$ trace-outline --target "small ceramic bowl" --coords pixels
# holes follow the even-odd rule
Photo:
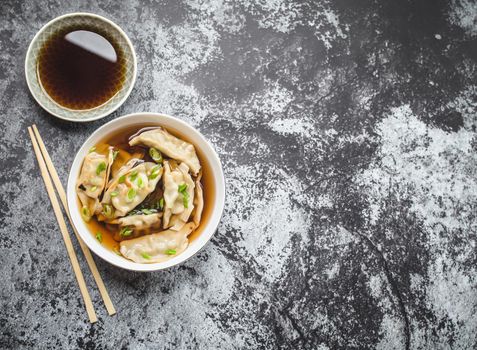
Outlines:
[[[95,120],[105,117],[121,106],[130,94],[136,80],[137,68],[137,63],[135,51],[130,40],[120,27],[111,21],[98,15],[87,13],[71,13],[55,18],[40,29],[31,42],[26,55],[25,64],[25,73],[28,86],[34,98],[46,111],[55,116],[62,119],[77,122],[83,122]],[[43,88],[39,79],[37,71],[39,56],[44,43],[50,38],[52,34],[69,27],[80,27],[83,25],[88,28],[96,29],[101,33],[105,33],[108,37],[112,38],[122,52],[125,60],[124,81],[120,90],[110,99],[105,103],[92,109],[80,110],[74,110],[63,106],[54,101]]]
[[[225,182],[220,159],[213,148],[200,132],[188,124],[176,118],[162,114],[148,113],[134,113],[115,119],[96,130],[83,144],[76,155],[70,170],[67,187],[67,201],[73,224],[84,242],[98,256],[114,265],[125,269],[137,271],[152,271],[164,269],[181,263],[194,255],[211,239],[217,228],[223,212],[225,200]],[[116,254],[102,245],[93,235],[82,218],[76,192],[76,184],[84,158],[92,147],[120,130],[131,129],[132,134],[144,125],[155,125],[162,126],[171,131],[176,131],[187,136],[188,140],[195,146],[198,155],[207,166],[203,170],[209,172],[209,185],[213,184],[213,191],[204,190],[209,197],[205,198],[206,205],[210,206],[209,215],[204,215],[199,228],[200,234],[192,240],[186,250],[171,259],[164,262],[145,264],[136,263]]]

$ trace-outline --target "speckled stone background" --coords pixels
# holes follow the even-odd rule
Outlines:
[[[41,348],[130,349],[473,349],[477,347],[477,176],[477,3],[471,0],[439,1],[375,1],[201,0],[137,1],[1,1],[0,6],[0,109],[1,116],[0,173],[0,344],[3,349]],[[95,258],[119,314],[108,317],[96,290],[92,293],[100,321],[89,325],[84,308],[31,147],[26,127],[37,123],[62,179],[66,179],[73,155],[89,134],[108,120],[135,111],[165,112],[186,120],[206,135],[220,154],[227,180],[227,206],[217,234],[202,252],[179,267],[164,272],[140,274],[119,270]],[[24,77],[23,64],[27,46],[37,30],[53,17],[78,10],[98,13],[120,24],[134,43],[138,57],[138,81],[130,97],[116,113],[103,120],[86,124],[61,122],[40,109],[29,94]]]

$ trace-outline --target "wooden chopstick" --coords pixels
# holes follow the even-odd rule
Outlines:
[[[36,157],[38,161],[40,169],[51,203],[60,228],[65,245],[83,298],[89,318],[90,322],[93,323],[97,321],[97,317],[82,273],[68,232],[66,224],[62,215],[61,209],[45,164],[31,127],[28,127],[28,131],[32,142]]]
[[[66,194],[59,177],[40,135],[36,125],[33,125],[34,132],[47,167],[65,210],[70,223],[73,230],[82,250],[99,290],[109,315],[114,315],[116,311],[111,300],[97,267],[90,251],[79,235],[71,219],[66,198]]]

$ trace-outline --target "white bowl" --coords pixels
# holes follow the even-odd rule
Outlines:
[[[125,269],[137,271],[154,271],[171,267],[183,262],[197,253],[211,239],[217,228],[223,212],[225,200],[225,182],[221,163],[217,154],[213,148],[200,132],[185,122],[168,115],[152,113],[134,113],[116,119],[104,125],[98,129],[86,140],[77,153],[70,170],[67,187],[67,201],[73,224],[84,242],[94,253],[111,264]],[[75,189],[77,179],[79,175],[84,157],[93,146],[119,130],[131,127],[131,133],[136,131],[140,125],[153,123],[162,126],[167,129],[177,130],[186,135],[189,141],[193,143],[199,155],[208,162],[215,191],[215,198],[206,198],[206,204],[212,207],[211,213],[206,221],[201,222],[201,232],[199,236],[192,240],[186,250],[180,254],[164,262],[145,264],[136,263],[114,253],[97,241],[82,219]]]

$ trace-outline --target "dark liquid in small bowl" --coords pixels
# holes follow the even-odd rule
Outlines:
[[[106,34],[95,29],[82,26],[80,27],[69,27],[52,34],[50,38],[44,43],[40,51],[38,63],[38,77],[44,89],[53,100],[64,107],[76,110],[81,110],[94,108],[103,104],[112,98],[123,86],[125,74],[125,62],[124,55],[118,44]]]

